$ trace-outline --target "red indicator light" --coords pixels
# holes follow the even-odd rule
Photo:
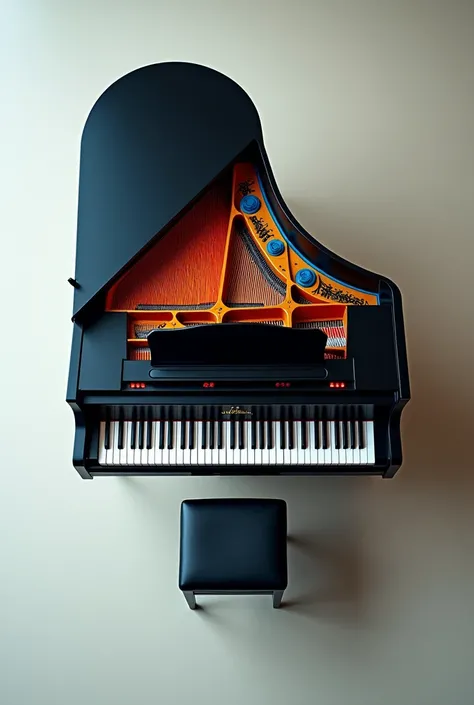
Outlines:
[[[130,388],[134,389],[136,387],[135,383],[131,383],[130,386]]]
[[[341,382],[340,385],[341,388],[345,388],[345,383]]]
[[[287,388],[291,387],[291,383],[287,382],[286,385]]]
[[[209,387],[213,388],[215,387],[215,383],[214,382],[210,382],[209,385]]]
[[[142,382],[141,385],[140,385],[142,389],[146,388],[146,384]]]
[[[275,387],[278,388],[280,387],[280,383],[278,381],[276,384],[275,382]]]
[[[209,387],[209,383],[208,382],[204,382],[203,385],[204,388],[208,388]]]
[[[331,382],[329,386],[331,387],[329,388],[334,388],[335,386],[334,382]]]

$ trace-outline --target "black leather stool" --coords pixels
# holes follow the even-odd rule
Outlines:
[[[287,505],[283,500],[271,499],[205,499],[205,500],[183,500],[181,507],[179,587],[183,592],[190,608],[196,609],[196,594],[273,594],[273,607],[279,608],[288,581],[287,572]]]

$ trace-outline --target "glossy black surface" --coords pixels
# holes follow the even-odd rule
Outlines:
[[[250,98],[234,81],[206,67],[180,63],[164,63],[141,68],[118,80],[99,98],[87,121],[82,139],[74,303],[74,323],[67,397],[75,418],[73,462],[82,478],[113,474],[162,474],[171,471],[164,468],[103,468],[97,462],[99,422],[106,420],[106,445],[111,445],[110,420],[118,421],[119,442],[123,443],[123,421],[133,419],[132,447],[149,447],[150,439],[147,421],[158,418],[202,418],[203,408],[211,415],[239,403],[256,410],[251,429],[251,443],[257,448],[271,447],[274,441],[268,421],[307,414],[308,419],[347,419],[337,439],[341,447],[352,446],[361,418],[375,420],[377,461],[372,468],[348,467],[264,468],[262,473],[317,474],[377,474],[391,478],[402,462],[400,416],[410,394],[401,294],[393,282],[344,260],[315,241],[291,214],[277,187],[264,146],[259,116]],[[196,198],[239,158],[254,158],[266,196],[288,237],[329,274],[378,294],[380,306],[349,306],[347,312],[347,360],[323,360],[325,337],[321,332],[245,324],[205,326],[176,331],[163,330],[149,337],[154,363],[127,360],[127,313],[105,312],[105,296],[109,285],[191,207]],[[200,444],[192,423],[189,438],[174,439],[172,429],[157,439],[161,449],[171,443]],[[205,443],[222,444],[222,422],[206,434]],[[230,423],[234,444],[242,445],[242,421]],[[255,468],[234,466],[217,470],[223,474],[255,473]],[[326,423],[314,438],[317,447],[328,445]],[[174,468],[171,473],[208,473],[216,468]],[[292,387],[278,390],[275,384],[284,374]],[[346,382],[344,390],[329,390],[330,380]],[[202,381],[215,378],[213,390],[203,390]],[[134,380],[145,384],[140,393],[129,386]],[[290,429],[284,445],[296,441]]]

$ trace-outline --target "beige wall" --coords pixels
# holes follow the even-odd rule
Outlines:
[[[471,705],[474,700],[473,334],[474,96],[474,4],[468,1],[324,0],[281,2],[202,0],[109,1],[7,0],[2,5],[0,48],[1,111],[0,216],[2,306],[0,544],[0,702],[4,705],[266,704],[270,705]],[[143,64],[171,59],[200,62],[219,69],[241,83],[258,105],[273,169],[287,203],[304,226],[331,249],[364,266],[395,279],[404,295],[413,397],[404,417],[405,464],[395,481],[334,478],[80,480],[70,464],[74,420],[64,401],[71,327],[72,292],[65,280],[73,274],[79,143],[82,126],[95,99],[114,79]],[[268,598],[206,599],[207,611],[191,614],[176,588],[178,509],[182,497],[274,495],[288,500],[291,531],[305,540],[291,551],[289,600],[301,602],[275,613]]]

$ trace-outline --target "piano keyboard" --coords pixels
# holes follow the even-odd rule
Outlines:
[[[98,461],[100,466],[162,466],[285,465],[290,466],[313,465],[375,465],[374,421],[246,421],[240,420],[220,422],[214,421],[155,421],[141,420],[137,421],[113,421],[100,423]]]

